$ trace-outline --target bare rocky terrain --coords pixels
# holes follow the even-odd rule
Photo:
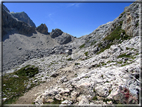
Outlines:
[[[59,104],[59,106],[71,106],[75,105],[86,106],[84,105],[93,106],[103,106],[116,105],[122,104],[123,107],[126,104],[131,104],[135,106],[139,106],[141,99],[140,100],[141,83],[140,79],[141,67],[140,63],[141,59],[141,54],[140,45],[141,39],[139,34],[140,22],[140,15],[139,11],[140,5],[139,3],[132,3],[131,5],[125,8],[123,13],[122,13],[113,21],[100,26],[91,33],[80,38],[76,38],[68,34],[57,28],[48,33],[47,25],[40,25],[38,30],[24,23],[21,27],[27,26],[33,30],[27,32],[27,34],[24,33],[14,25],[8,26],[7,27],[3,21],[4,32],[3,30],[3,72],[4,78],[3,89],[3,100],[5,104],[9,104],[9,99],[14,99],[13,96],[17,96],[19,97],[10,104],[30,104],[38,106],[42,106],[45,104]],[[16,80],[16,78],[25,78],[22,72],[26,72],[29,77],[25,79],[24,84],[22,83],[25,90],[23,90],[23,94],[16,93],[12,93],[13,88],[7,85],[7,78],[12,78]],[[3,17],[9,16],[11,18],[8,22],[12,24],[10,20],[16,20],[7,10],[6,7],[3,7],[4,15]],[[38,67],[38,74],[37,72],[33,75],[29,73],[33,73],[27,70],[29,69],[36,71]],[[22,21],[17,20],[17,24],[22,23]],[[19,87],[15,86],[17,88]]]

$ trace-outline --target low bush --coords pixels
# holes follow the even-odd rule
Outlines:
[[[79,47],[80,49],[85,47],[85,44],[83,44]]]
[[[84,56],[88,56],[88,52],[83,53],[86,55]]]

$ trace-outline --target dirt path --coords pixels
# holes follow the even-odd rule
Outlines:
[[[60,72],[60,75],[55,78],[51,78],[51,80],[47,82],[43,83],[42,83],[39,85],[35,87],[34,87],[23,95],[24,96],[19,97],[17,101],[16,100],[15,104],[32,104],[36,98],[36,97],[42,93],[44,93],[42,92],[48,88],[45,87],[56,86],[54,85],[58,84],[59,79],[63,76],[67,76],[67,78],[69,78],[73,77],[73,73],[74,74],[72,70],[73,68],[73,66],[75,62],[73,63],[69,66],[59,70],[58,72]],[[65,72],[67,71],[72,71],[70,72]]]
[[[35,87],[34,87],[23,95],[24,96],[19,97],[19,98],[16,102],[15,104],[32,104],[37,96],[41,94],[41,92],[42,94],[45,89],[46,91],[46,87],[54,86],[58,80],[57,78],[53,78],[49,81],[44,83],[42,83],[39,85]]]

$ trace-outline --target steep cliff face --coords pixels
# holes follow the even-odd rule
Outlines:
[[[12,15],[19,20],[24,22],[28,24],[29,26],[36,27],[34,23],[25,12],[21,12],[17,13],[11,12],[10,14]]]
[[[2,30],[3,34],[3,35],[8,34],[10,32],[14,31],[14,30],[22,34],[29,35],[34,34],[32,33],[36,33],[35,28],[31,26],[30,27],[27,23],[20,21],[11,14],[7,10],[3,4],[2,14],[3,12],[2,17],[3,21],[2,22],[3,32]]]

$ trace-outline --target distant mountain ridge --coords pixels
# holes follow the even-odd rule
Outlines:
[[[29,26],[29,24],[25,22],[19,20],[12,15],[6,7],[6,6],[3,5],[2,14],[2,20],[3,18],[2,22],[3,32],[2,30],[3,36],[7,34],[9,34],[9,32],[11,32],[15,31],[19,33],[27,35],[31,35],[32,33],[36,33],[35,28],[36,27]]]
[[[19,20],[24,22],[31,26],[35,27],[36,29],[36,25],[34,23],[25,12],[18,12],[16,13],[12,12],[9,14],[11,14],[16,18]]]
[[[69,46],[68,45],[65,49],[63,46],[61,49],[60,45],[64,45],[74,41],[75,40],[73,36],[63,32],[62,30],[62,33],[64,34],[59,34],[55,32],[51,32],[51,33],[48,32],[48,28],[45,24],[41,24],[41,25],[35,28],[33,22],[33,26],[31,26],[32,21],[29,17],[25,12],[15,13],[11,13],[5,5],[3,5],[3,10],[2,20],[3,18],[2,24],[3,30],[2,28],[3,38],[2,36],[3,42],[3,60],[4,58],[3,65],[3,69],[4,71],[10,69],[15,66],[21,64],[25,61],[33,58],[47,56],[51,54],[58,54],[69,48]],[[52,34],[54,34],[54,36],[59,36],[53,39]],[[52,48],[53,50],[55,46],[57,46],[55,50],[53,52]]]

